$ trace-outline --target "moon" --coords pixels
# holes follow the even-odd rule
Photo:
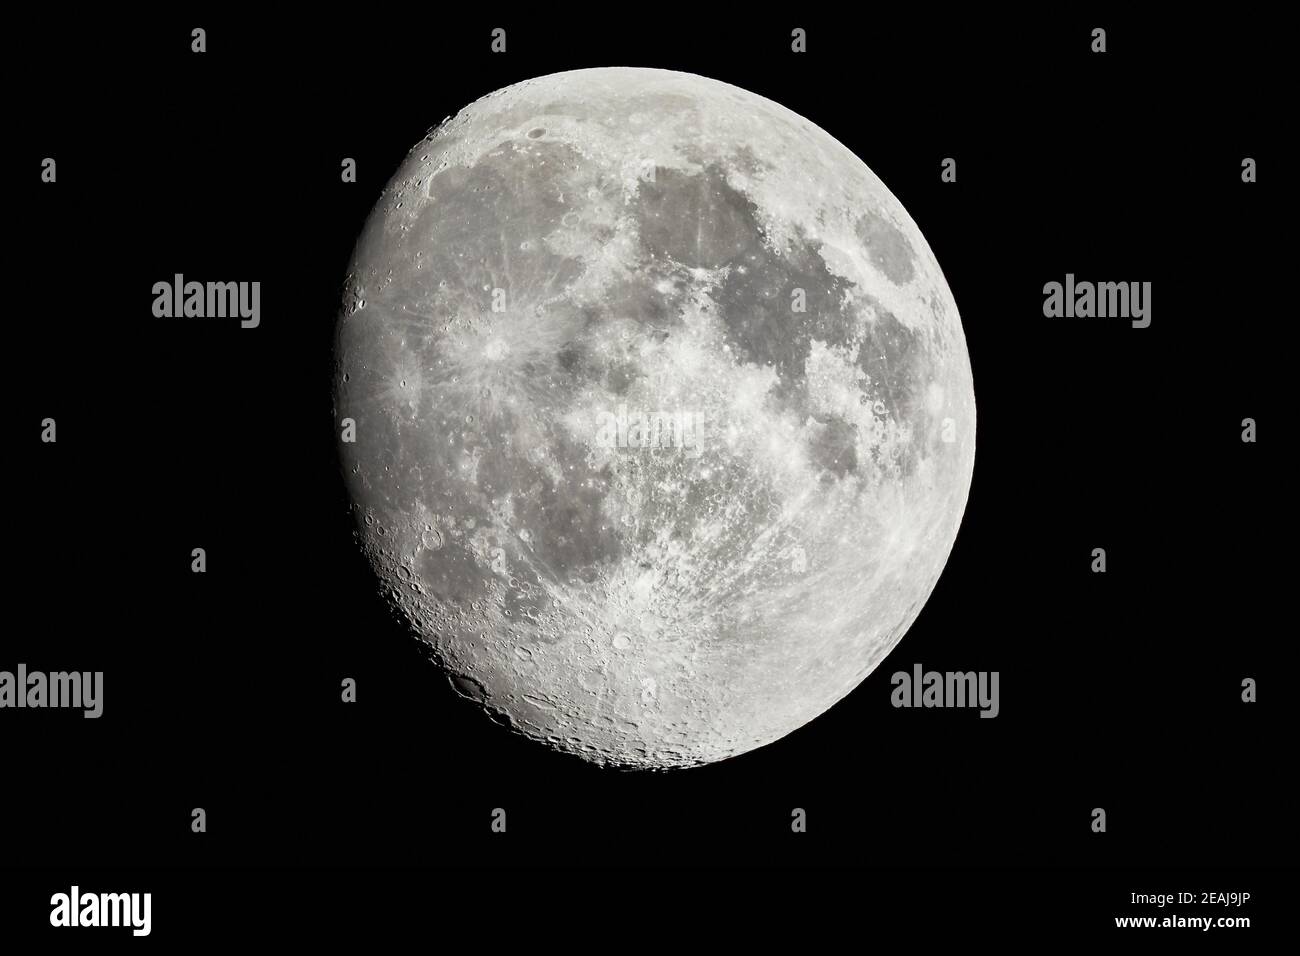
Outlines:
[[[665,769],[703,765],[760,747],[795,731],[851,692],[901,640],[933,590],[951,551],[967,501],[975,457],[975,395],[966,342],[953,295],[916,223],[867,165],[825,131],[776,103],[718,80],[656,69],[611,68],[571,71],[521,82],[480,99],[429,133],[410,153],[385,189],[354,248],[336,329],[334,413],[358,538],[387,597],[428,647],[453,688],[500,723],[549,747],[607,767]]]

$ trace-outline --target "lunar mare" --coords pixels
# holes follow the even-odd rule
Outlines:
[[[853,690],[901,639],[931,593],[950,553],[967,499],[974,461],[976,418],[971,369],[957,307],[932,252],[909,214],[864,163],[824,131],[774,102],[718,81],[670,71],[618,68],[575,71],[525,81],[478,100],[418,143],[388,185],[356,244],[337,327],[335,414],[356,424],[340,446],[361,542],[385,590],[448,674],[452,686],[502,723],[553,748],[608,766],[661,769],[713,762],[769,743],[805,724]]]

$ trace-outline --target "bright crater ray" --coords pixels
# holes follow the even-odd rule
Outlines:
[[[452,685],[500,722],[549,746],[608,766],[666,768],[716,761],[778,740],[845,697],[901,639],[934,587],[953,544],[969,491],[976,444],[972,373],[956,305],[929,246],[898,201],[860,160],[821,129],[769,100],[700,76],[646,69],[594,69],[542,77],[490,94],[442,125],[411,151],[370,217],[354,253],[337,330],[336,416],[355,420],[355,440],[340,445],[363,545],[384,587],[448,673]]]

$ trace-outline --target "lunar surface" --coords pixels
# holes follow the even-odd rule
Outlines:
[[[427,134],[388,183],[355,248],[337,328],[335,410],[359,538],[387,594],[430,648],[452,687],[501,723],[548,746],[609,767],[664,769],[714,762],[773,742],[821,714],[857,686],[899,642],[937,583],[963,515],[973,469],[976,415],[969,357],[955,301],[919,228],[868,166],[827,133],[778,104],[724,83],[677,72],[621,68],[574,71],[522,82],[481,99]]]

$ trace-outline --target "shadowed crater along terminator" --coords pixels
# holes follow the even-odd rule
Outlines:
[[[827,133],[777,104],[721,82],[670,71],[619,68],[574,71],[522,82],[472,104],[416,145],[384,191],[355,248],[337,327],[335,413],[355,421],[355,439],[340,446],[362,544],[387,595],[431,649],[453,689],[520,734],[602,765],[656,769],[697,765],[751,750],[788,734],[846,696],[901,639],[934,587],[950,552],[968,496],[975,450],[975,403],[966,343],[953,297],[919,228],[872,171]]]

